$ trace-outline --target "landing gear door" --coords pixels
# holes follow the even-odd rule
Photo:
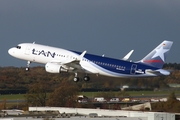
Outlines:
[[[31,50],[31,46],[29,45],[28,44],[25,50],[25,55],[29,55],[31,51],[29,50]]]
[[[135,74],[136,73],[137,65],[136,64],[132,64],[130,72],[130,74]]]

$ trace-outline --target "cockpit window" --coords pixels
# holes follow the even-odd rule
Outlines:
[[[21,46],[16,46],[17,49],[21,49]]]

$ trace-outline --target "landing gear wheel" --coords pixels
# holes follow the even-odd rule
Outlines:
[[[74,77],[73,81],[76,82],[80,81],[79,80],[79,77]]]
[[[85,76],[83,79],[85,80],[83,81],[89,81],[90,79],[90,77],[89,76]]]
[[[29,66],[30,68],[31,61],[27,61],[27,64],[26,71],[29,71],[30,70]]]
[[[26,71],[29,71],[31,69],[28,67],[26,67]]]

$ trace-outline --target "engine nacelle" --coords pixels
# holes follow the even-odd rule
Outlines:
[[[46,71],[50,73],[61,73],[62,71],[67,72],[68,72],[68,70],[64,68],[62,67],[64,66],[54,63],[47,63],[45,66]]]

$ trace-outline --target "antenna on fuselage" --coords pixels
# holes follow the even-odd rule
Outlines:
[[[32,43],[35,44],[35,41]]]

